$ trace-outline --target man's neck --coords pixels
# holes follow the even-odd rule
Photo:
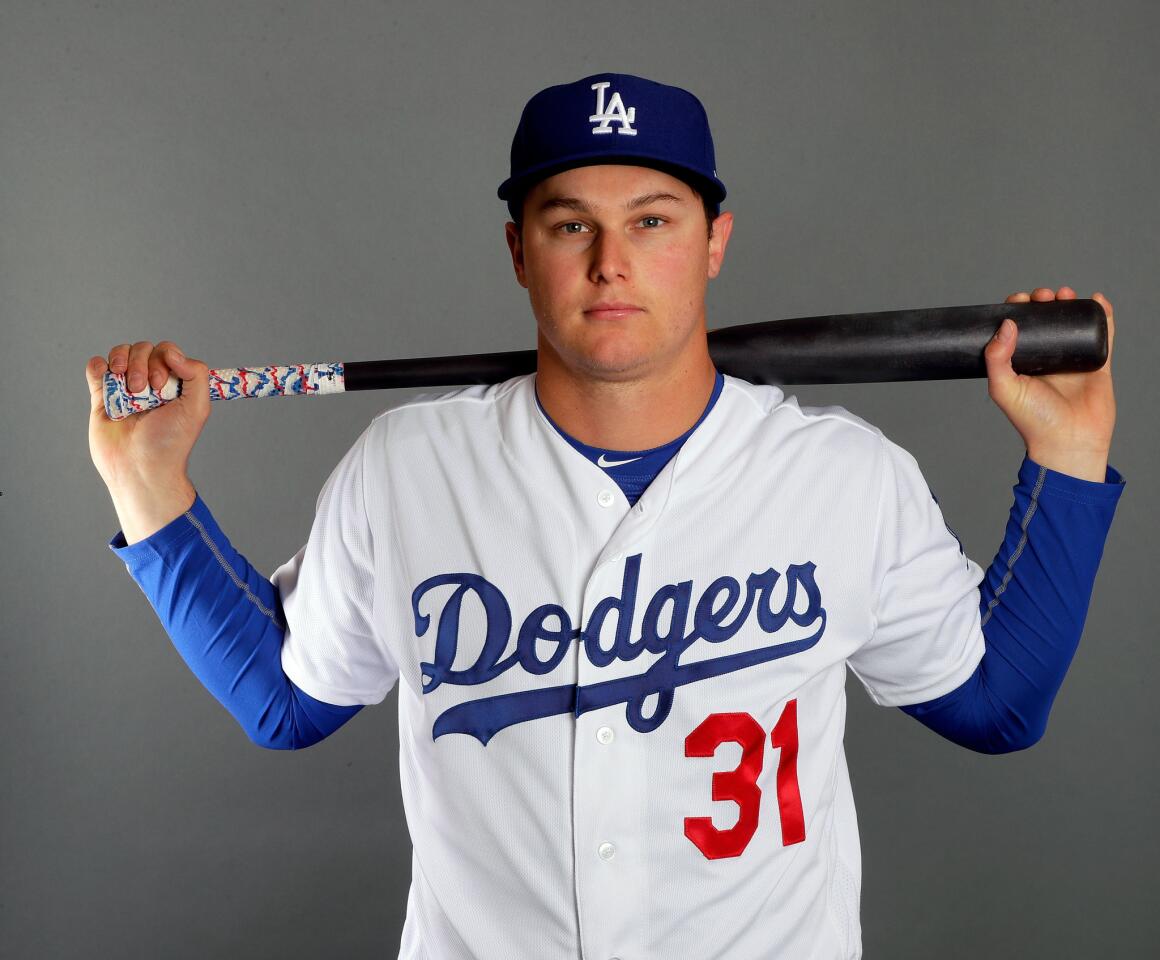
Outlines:
[[[578,374],[566,368],[558,358],[541,345],[536,384],[537,395],[546,412],[559,427],[572,437],[591,446],[621,451],[647,450],[660,446],[678,437],[695,424],[704,411],[714,388],[716,373],[706,347],[667,370],[638,378],[622,380],[606,380]]]

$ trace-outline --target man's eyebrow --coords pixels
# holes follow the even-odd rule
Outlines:
[[[540,213],[555,209],[567,209],[582,213],[591,213],[593,208],[584,200],[579,198],[566,196],[552,196],[545,200],[539,207]],[[682,199],[669,193],[657,192],[639,196],[627,202],[625,208],[631,211],[658,202],[684,203]]]
[[[578,198],[563,196],[551,196],[541,204],[539,210],[543,212],[554,209],[568,209],[584,213],[590,212],[590,207],[586,202]]]
[[[660,201],[672,202],[680,204],[684,202],[681,198],[671,194],[662,192],[657,192],[640,196],[632,200],[626,205],[628,210],[634,210]]]

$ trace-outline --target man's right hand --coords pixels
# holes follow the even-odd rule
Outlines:
[[[142,341],[113,347],[106,358],[94,355],[85,367],[91,403],[88,437],[91,457],[112,498],[127,544],[146,538],[189,509],[197,495],[187,473],[188,458],[210,413],[207,365],[185,357],[174,343]],[[129,391],[142,392],[148,383],[158,390],[172,373],[183,381],[180,397],[158,408],[113,422],[104,411],[104,375],[108,371],[125,374]]]

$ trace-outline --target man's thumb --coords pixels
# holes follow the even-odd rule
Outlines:
[[[99,356],[92,356],[87,363],[85,372],[87,385],[90,393],[91,412],[104,409],[104,381],[103,376],[108,367],[104,359]]]
[[[999,329],[985,348],[984,355],[989,384],[990,397],[1002,406],[1004,401],[1008,399],[1017,391],[1018,377],[1011,364],[1017,341],[1017,327],[1014,321],[1007,317],[1002,323]]]

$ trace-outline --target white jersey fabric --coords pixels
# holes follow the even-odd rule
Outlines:
[[[852,958],[861,956],[859,840],[843,745],[847,665],[879,705],[904,705],[938,698],[967,680],[984,653],[978,606],[982,570],[962,554],[912,457],[874,427],[839,407],[805,408],[779,390],[727,377],[719,401],[632,508],[612,479],[564,440],[538,409],[531,375],[407,403],[376,416],[335,469],[320,495],[308,544],[274,574],[288,625],[281,660],[290,679],[317,699],[343,705],[379,703],[398,681],[401,789],[413,847],[412,878],[399,957],[405,960],[576,960]]]

